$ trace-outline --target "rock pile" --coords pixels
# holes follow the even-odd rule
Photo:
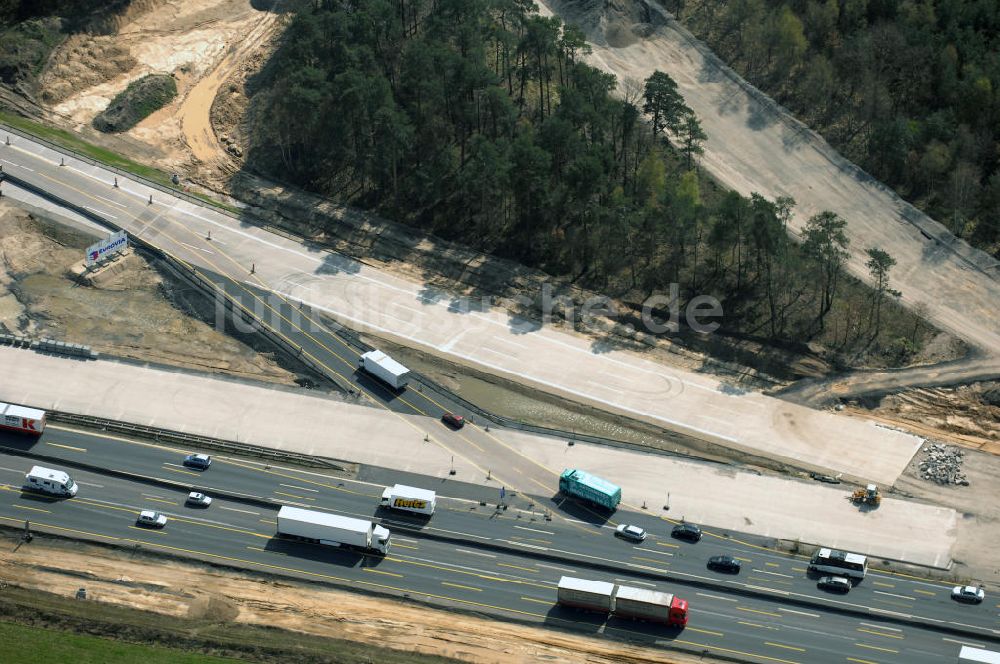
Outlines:
[[[919,463],[919,468],[922,479],[936,482],[943,485],[947,484],[969,486],[969,481],[961,470],[961,466],[964,459],[964,450],[941,444],[929,444],[922,449],[926,457]]]

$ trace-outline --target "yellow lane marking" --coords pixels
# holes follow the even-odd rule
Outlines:
[[[258,547],[250,546],[246,546],[247,549],[262,552],[266,552],[266,550],[262,548]]]
[[[275,519],[259,519],[260,522],[269,524],[274,525],[277,523]]]
[[[860,643],[856,643],[853,645],[860,647],[875,650],[892,653],[898,654],[899,652],[898,650],[887,648],[869,645]]]
[[[271,535],[266,535],[243,529],[219,525],[186,518],[173,516],[170,520],[175,520],[179,522],[191,524],[203,527],[230,531],[262,538],[271,539]],[[96,502],[83,498],[75,498],[75,502],[80,502],[87,505],[109,510],[128,512],[135,514],[136,510]]]
[[[154,530],[149,528],[136,526],[134,525],[130,525],[127,527],[146,533],[154,533],[160,535],[164,535],[167,533],[163,530]]]
[[[632,559],[636,560],[640,560],[646,562],[651,562],[659,564],[664,564],[669,565],[671,562],[660,559],[653,559],[644,557],[636,556],[631,556]]]
[[[775,629],[772,627],[766,626],[755,623],[744,621],[737,621],[739,624],[752,627],[766,629]]]
[[[431,563],[418,561],[395,557],[387,557],[385,560],[404,564],[435,569],[453,574],[462,574],[486,580],[507,583],[526,585],[542,588],[548,591],[553,590],[550,586],[526,580],[503,578],[444,566]]]
[[[774,567],[779,567],[781,566],[777,563],[771,562],[765,562],[766,567],[767,566]]]
[[[892,584],[876,581],[874,583],[875,587],[876,586],[892,588],[895,588],[895,584]]]
[[[175,502],[163,499],[149,497],[145,497],[144,500],[153,501],[164,503],[172,505],[176,505],[176,503]]]
[[[737,655],[743,658],[751,658],[764,660],[781,664],[800,664],[797,662],[770,656],[743,651],[683,640],[678,639],[674,642],[698,648],[704,648]]]
[[[764,641],[765,645],[769,645],[769,646],[793,650],[801,652],[805,652],[806,650],[805,648],[787,645],[778,643]]]
[[[889,638],[901,639],[905,638],[901,635],[882,633],[884,632],[870,630],[862,628],[857,628],[857,631]]]
[[[47,513],[51,513],[51,510],[26,506],[18,504],[13,504],[13,508],[14,507],[21,509],[34,511]]]
[[[524,601],[532,602],[549,605],[553,605],[553,602],[546,600],[542,600],[534,598],[526,597],[523,596],[519,598]]]
[[[68,445],[49,442],[46,442],[46,444],[52,446],[73,451],[85,453],[88,452],[86,448],[77,447]]]
[[[482,592],[483,589],[469,586],[442,581],[441,584],[445,586],[451,587],[473,591],[478,592]]]
[[[392,548],[401,548],[417,550],[418,548],[419,547],[401,544],[397,542],[392,543]]]
[[[81,534],[89,536],[94,536],[112,540],[118,540],[118,537],[85,531],[37,522],[33,522],[36,527],[42,527],[50,529],[63,531]],[[0,516],[0,520],[9,521],[23,526],[23,520]]]
[[[190,475],[191,476],[200,477],[200,474],[189,471],[178,469],[167,467],[163,467],[164,470],[166,470],[177,473]]]
[[[305,499],[303,498],[305,497],[294,494],[279,491],[275,491],[273,492],[277,495],[281,495],[298,499]]]
[[[854,662],[858,664],[877,664],[877,663],[867,660],[856,658],[850,657],[846,657],[847,661]]]
[[[497,563],[498,567],[499,566],[516,569],[534,573],[538,573],[538,570],[524,567],[505,563]]]
[[[689,632],[693,632],[705,634],[720,637],[724,637],[724,634],[719,632],[690,627],[686,627],[685,631]]]
[[[752,562],[751,559],[749,559],[741,557],[733,557],[737,560],[748,563]]]
[[[401,578],[404,576],[402,574],[380,570],[369,568],[361,568],[364,572],[374,573]]]
[[[804,573],[808,571],[807,568],[799,567],[792,567],[791,570],[797,572]]]
[[[759,614],[778,618],[782,617],[780,614],[759,610],[742,607],[737,607],[737,610]]]
[[[913,589],[913,593],[914,592],[930,596],[935,596],[937,593],[920,589]]]
[[[679,548],[679,545],[673,543],[663,542],[657,542],[655,543],[659,546],[673,548]]]

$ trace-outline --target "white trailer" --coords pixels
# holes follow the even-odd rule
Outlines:
[[[362,369],[374,376],[395,390],[401,390],[409,383],[410,372],[407,368],[380,350],[374,350],[365,353],[359,357],[358,366]]]
[[[46,411],[0,402],[0,428],[40,436],[44,429],[46,421]]]
[[[26,475],[24,488],[42,493],[64,497],[74,497],[78,491],[78,486],[70,476],[65,472],[37,466],[33,466]]]
[[[385,528],[370,521],[282,505],[277,516],[277,535],[324,545],[350,548],[387,555],[390,545],[390,531]]]
[[[963,645],[960,651],[958,660],[960,664],[970,664],[974,663],[981,664],[1000,664],[1000,652],[991,651],[979,648]]]
[[[380,502],[381,506],[393,509],[430,516],[433,514],[436,507],[436,495],[434,491],[397,484],[384,490]]]
[[[608,613],[614,609],[614,599],[615,583],[587,580],[564,576],[559,581],[557,592],[557,600],[559,604],[564,606]]]

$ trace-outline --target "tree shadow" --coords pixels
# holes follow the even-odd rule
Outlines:
[[[331,275],[340,273],[351,274],[356,274],[360,272],[361,266],[358,262],[345,256],[334,253],[326,253],[320,266],[316,268],[315,274],[320,275]]]
[[[416,299],[423,305],[427,305],[436,304],[448,298],[449,296],[447,292],[429,285],[425,283],[419,291]]]
[[[750,391],[740,387],[727,383],[720,383],[718,390],[722,394],[733,396],[740,396],[748,394]]]

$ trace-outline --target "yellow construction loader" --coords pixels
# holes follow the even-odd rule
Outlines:
[[[876,484],[868,484],[866,488],[862,489],[856,489],[850,497],[851,502],[861,505],[869,505],[873,507],[879,506],[881,501],[881,497],[879,489]]]

